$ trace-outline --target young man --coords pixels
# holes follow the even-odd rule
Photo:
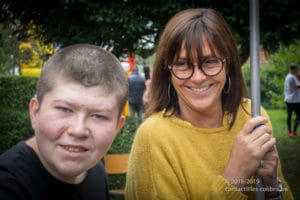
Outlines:
[[[89,200],[96,199],[108,199],[108,192],[106,174],[103,166],[100,162],[101,158],[106,154],[117,133],[124,124],[125,118],[121,113],[128,96],[128,84],[123,70],[118,60],[110,53],[96,46],[85,44],[80,44],[67,47],[59,51],[48,60],[45,64],[38,82],[36,97],[32,98],[29,105],[31,124],[36,136],[20,142],[0,156],[0,198],[6,200],[19,199],[37,200],[44,199],[85,199]]]

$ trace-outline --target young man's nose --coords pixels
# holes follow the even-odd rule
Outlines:
[[[86,121],[84,117],[76,116],[78,117],[75,117],[70,121],[68,133],[70,134],[78,137],[82,137],[87,136],[89,130],[88,129],[87,124],[86,126]]]

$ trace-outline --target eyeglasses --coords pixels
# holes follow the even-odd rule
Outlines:
[[[198,66],[200,68],[201,72],[207,76],[214,76],[218,74],[222,71],[224,64],[226,60],[225,58],[213,57],[208,57],[201,61]],[[191,78],[194,73],[196,65],[188,63],[185,59],[180,59],[174,63],[173,64],[168,66],[168,67],[174,76],[179,79],[184,80]]]

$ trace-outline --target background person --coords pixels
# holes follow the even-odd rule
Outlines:
[[[124,124],[125,118],[121,113],[127,100],[128,84],[123,70],[118,60],[110,53],[94,45],[78,44],[61,49],[50,58],[44,65],[37,84],[36,97],[32,98],[29,105],[31,123],[35,136],[25,141],[20,142],[4,153],[0,157],[0,198],[7,200],[24,200],[83,199],[90,200],[109,199],[105,169],[100,162],[101,158],[106,154],[117,133]]]
[[[137,131],[131,151],[129,160],[126,187],[126,198],[131,200],[136,199],[231,199],[254,199],[254,185],[258,180],[254,178],[255,173],[262,177],[264,187],[268,189],[265,193],[266,198],[277,198],[292,199],[292,195],[284,178],[280,166],[279,157],[275,147],[276,141],[272,134],[271,124],[264,109],[260,109],[263,116],[251,117],[251,100],[245,98],[245,87],[236,45],[231,31],[227,23],[219,13],[211,9],[189,9],[180,12],[170,19],[164,30],[158,44],[151,81],[151,98],[147,112],[148,117],[141,125]],[[282,192],[281,186],[289,191]]]
[[[297,77],[299,72],[297,64],[290,64],[289,68],[289,72],[286,77],[285,79],[284,86],[284,100],[286,104],[287,110],[287,121],[288,135],[291,137],[298,137],[297,132],[297,128],[300,122],[300,89],[299,91],[300,86],[300,82],[298,81],[298,77]],[[292,126],[292,119],[293,113],[295,113],[296,117],[293,124],[293,129]]]
[[[135,66],[132,70],[132,74],[128,77],[129,91],[128,103],[129,103],[130,116],[138,118],[137,119],[139,124],[142,120],[143,106],[143,99],[142,99],[145,88],[145,80],[141,75],[137,66]]]

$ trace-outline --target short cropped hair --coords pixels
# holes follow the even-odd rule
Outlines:
[[[50,57],[49,60],[44,63],[41,74],[37,83],[36,92],[37,98],[41,105],[44,96],[54,88],[55,84],[58,79],[75,81],[87,87],[96,86],[101,86],[109,93],[116,95],[117,101],[119,108],[120,114],[128,98],[128,83],[123,69],[118,59],[111,53],[97,46],[88,44],[76,44],[63,48]]]

